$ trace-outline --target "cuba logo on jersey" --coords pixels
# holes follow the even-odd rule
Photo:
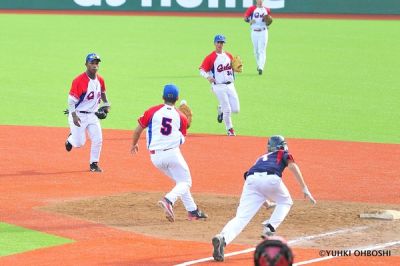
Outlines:
[[[225,66],[222,64],[218,65],[217,67],[217,71],[220,72],[227,70],[231,70],[232,68],[230,63],[226,64]]]

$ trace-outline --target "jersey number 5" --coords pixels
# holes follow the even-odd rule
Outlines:
[[[162,122],[162,126],[160,130],[161,134],[163,135],[167,135],[171,134],[172,130],[172,126],[171,125],[172,119],[164,117],[163,116]]]

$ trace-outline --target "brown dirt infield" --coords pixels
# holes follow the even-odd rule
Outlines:
[[[210,238],[234,215],[243,182],[241,175],[265,149],[265,138],[241,137],[230,138],[216,135],[189,135],[182,151],[191,169],[193,180],[193,193],[199,204],[211,217],[206,221],[188,222],[185,217],[182,205],[176,205],[178,220],[172,224],[167,222],[156,205],[157,200],[174,184],[152,166],[143,139],[139,155],[133,157],[129,154],[131,131],[104,130],[104,144],[101,161],[105,172],[100,174],[88,172],[89,142],[83,149],[73,149],[71,153],[66,152],[63,144],[69,129],[58,128],[9,126],[0,126],[0,213],[1,221],[73,239],[74,243],[0,258],[0,265],[157,265],[171,265],[211,256]],[[319,249],[334,249],[354,247],[400,240],[399,221],[360,220],[357,215],[361,211],[373,208],[389,208],[399,210],[400,196],[398,192],[400,167],[395,158],[400,158],[400,145],[289,139],[289,145],[318,203],[314,208],[302,199],[300,191],[292,176],[287,172],[284,179],[296,202],[288,217],[279,229],[281,234],[290,240],[307,235],[346,228],[363,226],[367,229],[342,236],[303,242],[295,245],[296,262],[317,258]],[[320,262],[319,265],[392,265],[400,263],[398,246],[392,249],[392,257],[348,257]],[[270,211],[262,210],[251,224],[225,252],[231,252],[254,246],[258,242],[259,222],[268,217]],[[251,265],[251,253],[227,258],[224,265]],[[201,265],[216,265],[213,261]]]

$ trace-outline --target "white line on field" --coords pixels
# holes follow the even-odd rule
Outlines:
[[[293,244],[303,241],[326,237],[333,235],[346,233],[351,232],[359,231],[363,230],[367,228],[366,226],[361,226],[363,227],[356,227],[338,230],[328,232],[315,235],[313,235],[302,237],[292,240],[288,241],[288,245]],[[182,266],[193,265],[199,263],[213,260],[213,257],[206,257],[208,258],[204,258],[181,263],[182,264],[177,264],[174,266]],[[254,252],[255,248],[250,248],[243,250],[229,253],[225,254],[225,257],[228,257],[247,253]]]

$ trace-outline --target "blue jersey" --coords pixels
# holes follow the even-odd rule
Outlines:
[[[265,154],[258,158],[255,164],[249,169],[248,174],[249,175],[253,174],[256,172],[266,172],[269,174],[275,174],[281,177],[282,177],[282,173],[287,166],[289,160],[294,161],[293,157],[292,156],[288,151],[282,150],[277,150],[279,151],[272,152]]]

